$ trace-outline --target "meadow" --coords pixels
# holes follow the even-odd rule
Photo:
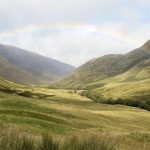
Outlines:
[[[76,143],[73,149],[82,150],[83,145],[92,145],[89,143],[94,143],[95,149],[101,149],[102,144],[105,150],[110,149],[127,149],[131,150],[138,149],[140,150],[143,149],[147,150],[150,146],[149,144],[150,136],[150,116],[149,111],[137,108],[120,105],[115,105],[99,104],[92,101],[86,97],[82,96],[76,91],[72,90],[66,90],[60,89],[60,90],[35,87],[24,86],[12,83],[7,81],[1,80],[1,84],[0,101],[0,117],[1,133],[4,137],[4,142],[8,143],[9,138],[14,138],[7,135],[11,134],[14,130],[16,134],[16,143],[9,143],[15,146],[18,142],[17,138],[21,136],[29,145],[28,141],[32,142],[34,149],[36,149],[36,146],[44,140],[48,145],[56,142],[58,144],[57,148],[60,149],[66,144],[72,146],[71,142]],[[69,147],[65,149],[72,150],[73,148]],[[37,143],[36,139],[41,140]],[[72,141],[67,139],[74,139]],[[32,138],[29,141],[28,138]],[[43,147],[40,144],[39,147]],[[75,140],[77,142],[72,142]]]

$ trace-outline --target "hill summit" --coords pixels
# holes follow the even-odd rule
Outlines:
[[[142,47],[145,49],[150,51],[150,40],[146,42]]]

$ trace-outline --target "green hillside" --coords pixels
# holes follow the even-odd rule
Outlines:
[[[86,63],[76,70],[73,74],[66,78],[57,82],[50,84],[50,87],[63,88],[68,88],[85,89],[87,84],[90,84],[94,82],[98,82],[101,80],[108,78],[113,77],[122,73],[124,73],[133,68],[140,63],[144,62],[145,60],[150,59],[150,49],[149,45],[150,41],[149,41],[143,45],[143,46],[124,55],[108,55],[98,58],[92,60]]]
[[[87,86],[89,90],[85,91],[85,95],[86,95],[90,98],[98,102],[114,104],[122,104],[139,107],[144,108],[150,110],[150,59],[147,59],[126,72],[122,74],[118,75],[114,77],[109,78],[87,85]]]

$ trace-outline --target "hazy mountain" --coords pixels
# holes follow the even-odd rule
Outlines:
[[[97,82],[104,79],[108,78],[113,77],[122,73],[124,73],[131,69],[142,62],[148,59],[150,59],[150,40],[143,45],[143,46],[128,53],[123,55],[117,54],[108,55],[98,58],[91,60],[83,65],[73,72],[73,74],[62,80],[51,84],[50,86],[66,88],[82,88],[91,83]]]
[[[7,80],[11,80],[19,83],[30,84],[44,84],[55,80],[63,77],[71,73],[75,68],[72,66],[53,59],[46,57],[40,55],[35,53],[31,52],[18,48],[10,46],[2,45],[0,45],[0,57],[1,55],[0,62],[0,66],[3,66],[0,71],[0,76],[7,79]]]
[[[28,73],[19,69],[18,67],[14,65],[5,58],[2,56],[0,56],[0,76],[8,80],[10,80],[15,82],[17,81],[19,83],[24,83],[28,84],[36,82],[38,82],[37,78],[33,77]]]

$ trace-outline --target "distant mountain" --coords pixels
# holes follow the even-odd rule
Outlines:
[[[54,80],[59,79],[71,73],[75,68],[72,66],[53,59],[46,57],[40,55],[35,53],[31,52],[18,48],[12,46],[8,46],[0,44],[0,67],[1,65],[0,72],[0,76],[8,80],[10,80],[18,83],[27,84],[45,84]]]
[[[69,88],[78,88],[82,89],[87,87],[89,84],[93,83],[98,82],[105,79],[116,76],[120,74],[124,73],[133,68],[137,65],[145,61],[146,60],[150,59],[150,40],[143,45],[143,46],[128,53],[123,55],[117,54],[108,55],[98,58],[91,60],[80,67],[76,70],[69,76],[68,77],[63,79],[63,80],[58,81],[51,84],[50,87]]]
[[[13,64],[4,57],[2,56],[0,56],[0,76],[6,79],[6,80],[15,81],[13,82],[23,83],[21,84],[25,83],[28,84],[38,82],[38,79],[30,74],[20,69],[15,65]]]

